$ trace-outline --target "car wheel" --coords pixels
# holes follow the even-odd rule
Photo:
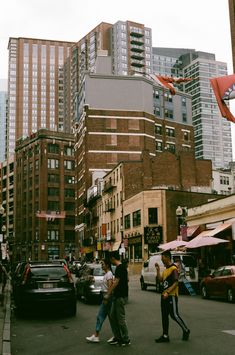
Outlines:
[[[204,284],[201,289],[201,294],[203,299],[205,299],[209,298],[208,292],[206,287]]]
[[[144,279],[142,277],[140,281],[141,285],[141,290],[146,290],[147,289],[147,285],[148,284],[144,283]]]
[[[69,311],[70,312],[68,312],[70,316],[76,316],[76,302],[75,302],[70,306]]]
[[[233,291],[230,287],[227,291],[227,301],[231,303],[232,302],[234,301],[234,296]]]

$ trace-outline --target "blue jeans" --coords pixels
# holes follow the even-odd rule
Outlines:
[[[112,301],[112,300],[110,297],[106,304],[105,305],[102,301],[97,315],[96,326],[96,331],[99,333],[102,327],[103,323],[108,315],[108,317],[109,317]]]

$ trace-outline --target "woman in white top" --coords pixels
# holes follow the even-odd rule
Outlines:
[[[103,323],[108,315],[109,318],[109,315],[111,307],[112,300],[110,297],[108,301],[106,301],[102,300],[97,316],[95,333],[89,337],[86,337],[86,341],[98,343],[99,341],[99,334],[103,324]],[[114,278],[113,274],[111,270],[111,265],[109,260],[106,259],[101,262],[103,270],[105,271],[105,274],[103,278],[102,289],[101,294],[102,292],[102,298],[107,293],[113,282],[113,278]]]

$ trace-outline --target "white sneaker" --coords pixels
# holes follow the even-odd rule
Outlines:
[[[114,335],[112,338],[111,336],[111,338],[107,340],[107,343],[113,342],[115,339]]]
[[[90,342],[98,343],[100,341],[99,338],[100,337],[96,337],[94,334],[89,337],[86,337],[86,340]]]

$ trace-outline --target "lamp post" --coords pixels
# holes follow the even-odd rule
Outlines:
[[[186,221],[185,219],[187,215],[187,207],[184,207],[178,206],[176,210],[176,214],[178,230],[178,236],[181,236],[183,240],[185,236],[185,230],[184,232],[183,228],[186,227]]]

